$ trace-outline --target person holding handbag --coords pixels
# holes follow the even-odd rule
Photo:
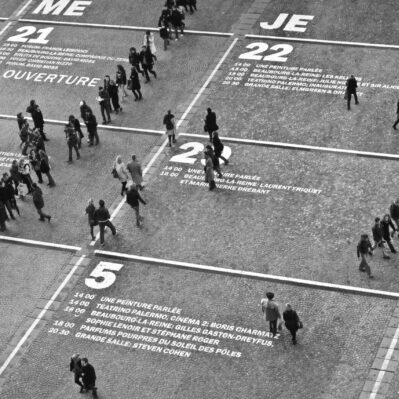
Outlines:
[[[121,191],[121,195],[122,197],[126,191],[127,193],[127,187],[126,187],[129,176],[128,172],[124,163],[123,163],[121,155],[118,155],[114,163],[113,168],[115,170],[122,185]]]
[[[287,302],[285,310],[283,313],[283,317],[285,324],[286,328],[290,331],[292,337],[292,341],[293,345],[297,344],[296,338],[296,334],[299,328],[302,328],[302,323],[299,318],[295,310],[293,310],[291,305]]]

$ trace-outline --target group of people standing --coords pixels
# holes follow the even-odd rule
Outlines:
[[[359,265],[359,271],[366,272],[369,278],[374,278],[369,263],[369,258],[373,255],[373,251],[378,248],[381,252],[383,259],[390,259],[390,256],[386,252],[385,244],[387,244],[391,253],[396,254],[397,252],[392,242],[395,232],[399,232],[399,199],[395,199],[389,207],[389,213],[386,213],[382,218],[376,217],[372,229],[372,233],[374,245],[372,245],[368,234],[362,233],[357,246],[357,257],[362,259]]]

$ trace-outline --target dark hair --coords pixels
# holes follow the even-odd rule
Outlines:
[[[377,216],[375,219],[375,222],[379,222],[380,220],[379,216],[378,218]]]
[[[105,202],[103,200],[99,200],[99,204],[100,206],[104,206],[105,204]]]
[[[267,291],[266,296],[269,300],[272,300],[274,297],[274,293],[270,292],[268,292]]]
[[[207,111],[210,112],[213,110],[211,108],[207,108]]]
[[[85,357],[80,359],[82,360],[81,361],[83,362],[88,363],[88,359]]]
[[[31,107],[32,106],[35,104],[35,100],[31,100],[30,103]]]
[[[146,31],[145,33],[146,35],[150,35],[152,33],[150,31]]]

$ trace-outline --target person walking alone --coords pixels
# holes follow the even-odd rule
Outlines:
[[[46,175],[48,179],[48,184],[46,184],[50,187],[54,187],[56,185],[54,180],[50,172],[51,168],[50,167],[49,158],[44,150],[39,150],[40,160],[40,169],[41,173]]]
[[[51,219],[51,216],[44,213],[42,210],[44,207],[44,203],[42,190],[38,187],[36,183],[32,183],[32,192],[33,202],[36,209],[39,215],[40,216],[39,221],[43,221],[47,219],[49,223]]]
[[[350,110],[351,96],[353,95],[355,99],[355,104],[358,105],[359,103],[357,95],[357,81],[354,76],[355,75],[351,75],[348,79],[346,83],[346,87],[347,105],[348,110]]]
[[[278,338],[279,334],[277,332],[277,323],[281,316],[278,305],[274,300],[274,293],[270,292],[266,292],[266,298],[262,298],[261,303],[262,313],[264,314],[266,322],[269,322],[269,327],[274,339],[275,338]]]
[[[132,159],[127,165],[127,169],[129,172],[131,176],[133,182],[138,189],[143,190],[144,188],[145,187],[141,184],[143,183],[142,170],[141,164],[138,162],[135,154],[132,155]]]
[[[82,382],[80,381],[82,370],[82,365],[81,360],[79,354],[73,354],[70,361],[70,371],[74,373],[74,381],[79,387],[80,385],[80,393],[84,393],[84,386]]]
[[[395,123],[394,121],[393,129],[397,130],[397,129],[396,125],[397,126],[399,122],[399,101],[398,99],[396,113],[397,117]]]
[[[95,213],[96,209],[94,204],[93,199],[90,198],[88,201],[88,204],[85,210],[85,211],[88,216],[88,222],[90,229],[91,237],[93,241],[95,240],[94,231],[94,226],[96,226],[99,224],[98,223],[95,219]]]
[[[205,119],[204,131],[209,133],[209,140],[212,144],[213,132],[216,132],[219,128],[216,122],[216,114],[211,108],[207,108],[207,113]]]
[[[118,88],[122,93],[123,98],[128,96],[128,94],[126,90],[127,78],[126,72],[123,66],[119,64],[117,66],[116,76],[116,80],[115,81],[118,87]]]
[[[359,242],[357,246],[357,257],[360,258],[361,256],[361,261],[359,265],[359,271],[366,271],[367,274],[369,278],[375,277],[371,274],[371,270],[369,265],[367,261],[367,259],[371,254],[372,256],[372,247],[367,234],[362,234]]]
[[[69,153],[68,163],[72,163],[73,162],[72,157],[72,149],[75,149],[76,153],[76,160],[80,159],[80,154],[78,148],[78,134],[75,130],[72,123],[70,123],[66,125],[64,130],[68,147]]]
[[[214,166],[212,160],[212,158],[209,152],[205,151],[204,153],[205,157],[205,164],[204,168],[205,176],[205,180],[209,185],[209,191],[215,190],[216,186],[214,179]]]
[[[100,231],[100,242],[101,246],[104,246],[104,235],[105,227],[109,227],[114,237],[117,233],[115,227],[111,221],[110,220],[110,214],[108,210],[105,206],[105,202],[101,199],[99,202],[99,208],[95,210],[94,214],[94,218],[98,223]]]
[[[383,235],[380,218],[376,216],[375,221],[375,223],[372,228],[372,232],[374,243],[373,250],[378,247],[381,249],[382,253],[384,259],[390,259],[390,258],[385,252],[384,244]]]
[[[141,91],[141,86],[137,68],[135,67],[137,66],[133,66],[132,65],[130,78],[131,82],[131,88],[132,92],[135,97],[135,101],[139,101],[143,99],[143,97]]]
[[[90,111],[88,109],[86,112],[85,119],[85,123],[87,128],[89,139],[89,146],[93,146],[94,142],[94,138],[96,141],[95,145],[99,145],[99,138],[97,130],[97,123],[95,115]]]
[[[172,142],[174,143],[176,142],[175,135],[175,125],[174,116],[171,112],[171,110],[168,110],[166,115],[164,116],[163,121],[164,126],[165,124],[166,129],[166,133],[168,136],[169,143],[169,147],[172,147]]]
[[[126,201],[133,209],[134,209],[136,217],[136,225],[137,227],[141,227],[141,223],[144,219],[140,214],[139,210],[139,206],[140,202],[145,205],[146,205],[146,203],[140,195],[136,188],[132,184],[127,192]]]
[[[121,195],[122,197],[127,190],[126,186],[129,178],[128,172],[124,163],[123,163],[121,155],[118,155],[113,165],[114,170],[116,170],[118,177],[118,178],[122,185],[121,191]]]
[[[146,79],[145,83],[146,83],[150,82],[150,78],[148,72],[152,74],[155,78],[157,78],[157,74],[156,73],[153,69],[155,56],[152,54],[150,48],[146,46],[142,46],[142,49],[140,53],[140,60],[143,70],[144,75]]]
[[[292,337],[292,341],[293,345],[297,344],[296,338],[296,334],[301,325],[300,319],[299,318],[295,310],[293,310],[291,305],[287,302],[285,310],[283,313],[283,319],[285,323],[286,328],[290,331]]]

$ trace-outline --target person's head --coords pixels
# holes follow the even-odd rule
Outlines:
[[[384,221],[387,222],[391,219],[390,218],[389,214],[385,214],[383,218]]]
[[[274,297],[274,293],[270,292],[266,292],[266,295],[267,299],[272,300]]]
[[[122,163],[122,159],[121,155],[119,155],[116,157],[116,161],[118,164]]]
[[[395,200],[394,203],[397,205],[399,205],[399,198]]]
[[[81,361],[82,365],[85,366],[88,364],[88,359],[86,358],[82,358]]]
[[[36,183],[32,183],[32,188],[35,189],[37,188],[37,184]]]
[[[137,72],[137,68],[133,65],[131,68],[132,73],[133,72]]]
[[[109,83],[110,79],[110,76],[109,75],[105,75],[104,80],[104,81]]]
[[[91,198],[87,200],[89,201],[88,202],[87,201],[88,205],[94,205],[93,199]]]
[[[12,162],[13,167],[14,166],[17,166],[18,165],[18,161],[14,159]]]
[[[130,50],[131,53],[136,53],[136,48],[135,47],[131,47]]]
[[[292,306],[288,303],[286,305],[286,309],[287,311],[292,310]]]
[[[80,101],[80,106],[85,106],[86,104],[87,103],[83,100]]]
[[[23,117],[22,111],[21,113],[20,111],[17,115],[17,118],[22,119]]]
[[[109,84],[112,86],[115,86],[116,84],[114,80],[110,80]]]
[[[146,31],[145,34],[146,35],[148,36],[152,33],[150,31]]]
[[[41,149],[39,151],[39,155],[42,156],[44,156],[45,155],[45,151]]]
[[[351,78],[355,78],[353,74],[352,73]]]
[[[166,112],[170,115],[171,114],[171,110],[169,110]]]
[[[3,179],[4,181],[8,181],[9,177],[10,177],[8,173],[6,172],[4,173],[3,174]]]
[[[124,69],[122,65],[120,64],[117,65],[117,70],[119,71],[123,71]]]
[[[35,106],[36,105],[35,100],[31,100],[30,102],[30,106]]]
[[[206,148],[208,152],[212,152],[213,150],[212,146],[209,144],[208,145],[207,143]]]
[[[375,218],[375,222],[376,224],[380,223],[380,218],[378,217]]]
[[[208,113],[211,113],[212,111],[212,109],[208,107],[207,110]]]
[[[74,115],[70,115],[69,118],[69,122],[74,122],[75,120],[75,119]]]
[[[134,154],[131,155],[133,161],[137,160],[136,159],[136,155]]]
[[[218,138],[218,132],[213,132],[213,137]]]
[[[145,51],[147,47],[146,45],[143,45],[142,48],[143,51]]]
[[[78,353],[74,354],[70,357],[73,359],[79,359],[80,354]]]
[[[102,91],[103,91],[103,87],[101,85],[99,88],[99,92]]]
[[[104,200],[99,200],[99,205],[100,207],[104,207],[105,203]]]

